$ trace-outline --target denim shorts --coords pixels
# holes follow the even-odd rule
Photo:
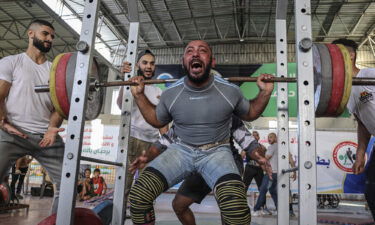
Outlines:
[[[238,170],[233,158],[232,153],[228,144],[217,146],[207,150],[203,150],[178,142],[169,145],[166,151],[165,151],[151,162],[147,165],[157,170],[164,176],[168,183],[169,188],[183,180],[193,172],[199,173],[203,178],[211,189],[213,189],[218,179],[227,174],[239,174]]]

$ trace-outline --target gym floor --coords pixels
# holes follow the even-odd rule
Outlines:
[[[52,198],[48,197],[41,199],[38,197],[26,197],[21,203],[29,204],[30,208],[28,212],[24,209],[11,211],[13,212],[0,213],[0,225],[35,225],[49,215],[50,206],[52,202]],[[362,224],[373,224],[372,222],[370,213],[365,208],[364,202],[350,202],[342,201],[338,209],[332,209],[318,210],[318,217],[320,221],[327,221],[323,223],[318,224]],[[198,225],[217,225],[221,224],[215,199],[212,195],[208,195],[200,205],[196,204],[192,206]],[[155,204],[157,220],[157,225],[178,225],[180,224],[175,216],[171,207],[171,204],[174,194],[170,194],[166,193],[161,195],[157,200]],[[252,225],[264,224],[265,225],[276,225],[276,216],[264,216],[262,217],[252,217]],[[290,225],[298,225],[298,212],[295,210],[297,217],[292,219]],[[272,209],[275,208],[271,199],[267,199],[268,208]],[[253,206],[254,202],[252,198],[248,198],[250,205]],[[131,221],[127,220],[125,225],[131,225]],[[77,202],[78,207],[84,204],[80,202]]]

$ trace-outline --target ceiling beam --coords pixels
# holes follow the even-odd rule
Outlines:
[[[202,39],[202,35],[201,35],[196,22],[196,17],[193,16],[193,13],[192,8],[190,4],[190,1],[188,0],[186,0],[189,10],[190,14],[190,19],[193,23],[198,35],[199,39]]]
[[[73,38],[79,40],[79,34],[71,27],[61,18],[48,6],[41,0],[34,0],[34,4],[35,3],[48,14],[61,25],[65,29],[72,34]],[[109,67],[115,70],[115,71],[119,69],[114,68],[112,64],[105,58],[99,53],[95,50],[94,53],[100,60],[100,61]]]
[[[319,35],[323,35],[328,34],[328,36],[330,32],[334,21],[338,15],[341,9],[344,4],[344,1],[343,1],[339,3],[341,4],[332,4],[329,9],[327,14],[326,15],[325,19],[322,24],[322,27],[319,32]],[[319,42],[324,41],[324,38],[318,38],[315,40]]]
[[[113,0],[116,4],[116,5],[119,9],[120,13],[113,13],[108,11],[108,13],[113,20],[110,25],[111,29],[112,28],[112,26],[115,31],[112,32],[116,33],[116,31],[120,33],[123,39],[127,42],[128,38],[129,30],[127,27],[126,29],[124,24],[128,24],[130,23],[126,15],[128,15],[127,6],[125,3],[128,0]],[[141,34],[141,32],[139,32],[139,44],[145,44],[147,48],[148,46],[144,38],[144,34]],[[125,17],[126,21],[119,21],[116,17],[116,16],[120,16],[119,15]],[[128,44],[124,42],[125,46]],[[106,2],[108,1],[104,1],[102,4]],[[137,10],[140,12],[140,9]],[[120,26],[117,25],[120,24]]]
[[[110,11],[106,5],[105,2],[101,1],[100,8],[101,11],[103,15],[108,21],[106,21],[106,24],[111,31],[115,34],[122,44],[126,46],[128,38],[128,33],[124,32],[122,29],[118,29],[113,26],[113,24],[115,24],[119,23],[118,19],[114,16],[112,16]]]
[[[22,39],[22,38],[19,33],[15,33],[11,28],[14,23],[17,23],[15,22],[13,23],[11,23],[9,27],[8,25],[8,27],[1,23],[0,22],[0,26],[2,26],[5,30],[6,28],[6,30],[2,36],[1,35],[0,39],[5,39],[6,34],[11,33],[17,37],[18,39]]]
[[[237,15],[240,14],[240,9],[237,9],[237,0],[232,0],[232,12],[233,20],[238,37],[238,39],[241,39],[241,33],[243,33],[239,30],[241,29],[240,26],[242,26],[238,23],[242,23],[238,21],[239,19]]]
[[[175,30],[180,42],[183,43],[183,41],[181,35],[181,34],[178,28],[171,12],[170,11],[169,7],[166,2],[166,0],[163,0],[163,4],[164,2],[165,7],[167,10],[169,15],[172,20],[172,24],[173,24]]]
[[[374,22],[367,30],[362,37],[360,42],[359,47],[360,48],[367,42],[369,37],[374,36],[375,24]]]
[[[271,4],[269,5],[271,5],[268,18],[267,31],[267,35],[265,36],[269,36],[270,26],[271,23],[274,23],[274,21],[271,21],[272,16],[273,12],[272,14],[274,7],[273,8],[274,3],[273,5],[274,0],[271,0]]]
[[[63,2],[63,6],[67,7],[79,20],[83,20],[82,19],[81,15],[78,14],[73,8],[73,7],[66,2]],[[98,38],[112,53],[113,49],[102,39],[100,34],[98,33],[96,33],[96,38]],[[58,16],[59,18],[61,17],[59,16]],[[55,14],[57,15],[56,12]]]
[[[223,39],[223,36],[221,32],[217,22],[216,21],[216,17],[213,9],[212,8],[213,4],[212,6],[212,0],[209,0],[210,6],[211,15],[213,18],[213,20],[215,28],[216,36],[222,39]]]
[[[351,35],[355,33],[358,27],[362,21],[366,14],[368,10],[374,3],[369,3],[369,5],[368,3],[366,7],[365,5],[365,9],[364,9],[362,14],[357,21],[350,31],[350,33]]]
[[[154,27],[156,32],[157,32],[158,38],[162,43],[162,44],[167,45],[167,43],[165,41],[164,36],[163,38],[162,33],[159,25],[158,25],[154,22],[154,18],[151,17],[152,14],[149,13],[149,10],[148,10],[143,2],[143,0],[140,0],[140,3],[145,10],[144,13],[146,13],[148,17],[150,20],[150,22],[149,23]],[[143,22],[142,24],[144,24]]]
[[[162,19],[153,19],[153,21],[139,21],[143,24],[152,23],[166,23],[171,21],[170,19],[164,18]],[[338,15],[342,17],[355,16],[360,16],[363,14],[360,12],[341,12],[336,15]],[[265,14],[260,12],[252,12],[250,13],[245,13],[248,17],[251,13],[251,16],[265,16]],[[230,12],[229,13],[215,14],[215,18],[228,16],[232,16],[233,14],[234,13]],[[196,16],[193,18],[198,19],[208,19],[212,17],[211,13],[206,15],[202,16]],[[191,20],[191,16],[183,18],[177,18],[173,20],[177,22]],[[327,16],[327,13],[322,13],[318,12],[316,13],[311,15],[323,16]],[[375,16],[375,13],[365,13],[364,16],[369,16],[367,17]],[[290,12],[288,12],[287,16],[294,16],[294,13]],[[122,15],[124,14],[116,13],[112,15]],[[114,24],[114,26],[123,26],[120,24]],[[163,12],[167,13],[167,11],[162,10],[162,14]]]

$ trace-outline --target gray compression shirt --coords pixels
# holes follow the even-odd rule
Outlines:
[[[187,84],[187,77],[182,78],[163,92],[161,96],[160,101],[156,108],[157,118],[161,123],[166,124],[172,121],[174,122],[176,136],[183,142],[188,144],[197,146],[222,141],[230,138],[230,129],[232,113],[239,117],[248,113],[249,109],[249,101],[245,99],[238,86],[230,83],[221,78],[214,76],[210,76],[210,82],[204,87],[198,89]]]

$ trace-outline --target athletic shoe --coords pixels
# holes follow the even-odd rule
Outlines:
[[[290,217],[296,217],[295,213],[292,211],[290,211],[289,215],[290,213]]]
[[[273,211],[272,215],[276,215],[277,217],[277,210]]]
[[[255,217],[262,216],[263,215],[261,211],[262,210],[258,210],[256,211],[252,211],[251,215]]]
[[[16,197],[21,200],[23,199],[23,196],[19,194],[16,194]]]
[[[268,211],[268,208],[264,208],[262,211],[262,214],[265,215],[272,215],[272,213],[269,209]]]

